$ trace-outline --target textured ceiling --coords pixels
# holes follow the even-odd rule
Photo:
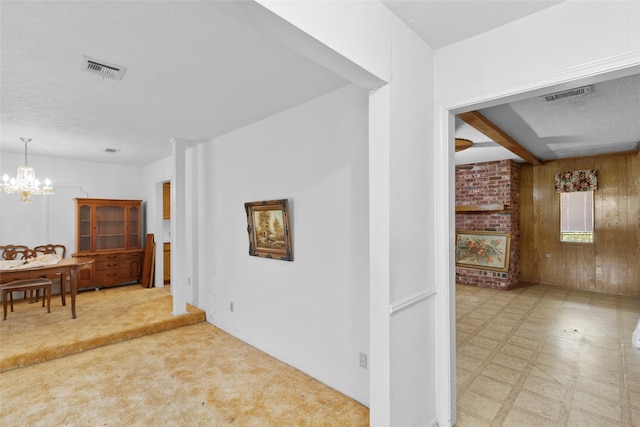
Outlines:
[[[171,155],[170,138],[205,141],[341,87],[349,82],[217,9],[214,1],[0,1],[0,106],[1,110],[0,147],[1,152],[23,153],[20,136],[32,137],[29,154],[124,164],[145,165]],[[639,141],[638,76],[622,82],[596,84],[594,92],[583,99],[567,99],[552,105],[532,99],[485,109],[480,111],[543,159],[631,149]],[[386,5],[434,48],[445,46],[505,24],[559,3],[552,1],[386,1]],[[456,164],[515,157],[511,153],[462,123],[455,134],[475,141],[472,148],[456,154]],[[83,55],[127,67],[127,71],[122,81],[107,80],[81,69]],[[105,153],[105,147],[120,150],[114,154]]]
[[[544,160],[633,150],[637,149],[640,138],[640,74],[594,84],[591,93],[546,102],[537,97],[480,110],[483,115],[496,124],[509,135],[517,135],[518,142],[523,145],[539,159]]]
[[[171,155],[170,139],[174,137],[197,141],[210,139],[341,87],[348,82],[282,45],[272,41],[240,22],[217,10],[212,2],[179,1],[105,2],[84,1],[18,2],[1,1],[1,10],[1,151],[23,152],[20,136],[32,137],[29,154],[143,165]],[[84,55],[126,67],[127,71],[121,81],[108,80],[80,68]],[[121,150],[115,154],[104,153],[106,147]]]
[[[484,116],[542,161],[564,158],[636,150],[640,149],[640,74],[593,83],[591,93],[546,102],[537,96],[518,101],[477,110]],[[467,124],[457,118],[456,123],[456,137],[473,140],[474,146],[470,149],[456,153],[456,164],[463,164],[505,159],[522,160]]]

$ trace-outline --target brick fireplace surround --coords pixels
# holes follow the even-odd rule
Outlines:
[[[456,207],[464,207],[477,206],[480,210],[488,205],[504,205],[503,210],[477,211],[464,211],[456,212],[456,230],[490,231],[507,232],[511,234],[509,270],[505,272],[456,266],[456,283],[496,289],[507,290],[518,284],[520,276],[519,223],[519,197],[520,165],[512,160],[503,160],[491,162],[474,164],[472,169],[457,169],[455,193]]]

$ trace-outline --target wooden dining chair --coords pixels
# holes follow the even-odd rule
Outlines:
[[[56,244],[47,244],[43,245],[35,246],[32,251],[34,256],[50,254],[54,254],[62,259],[66,257],[66,248],[64,245]],[[66,305],[66,289],[67,279],[66,275],[58,274],[48,277],[50,279],[60,279],[60,288],[62,305]]]
[[[3,260],[25,260],[33,257],[34,256],[31,249],[27,246],[21,245],[13,245],[4,245],[0,246],[0,258]]]
[[[66,248],[64,245],[54,244],[48,244],[46,245],[35,246],[32,251],[36,256],[39,254],[54,254],[62,258],[66,258]]]
[[[10,244],[0,246],[0,258],[3,260],[9,260],[13,261],[18,260],[26,260],[35,257],[35,255],[31,249],[27,246],[23,245],[14,245]],[[24,298],[27,299],[27,290],[24,290]],[[35,301],[37,302],[39,293],[36,293],[36,297]],[[33,290],[30,290],[31,294],[31,298],[33,298]]]
[[[50,313],[50,302],[52,282],[46,278],[37,278],[33,279],[28,279],[16,280],[0,285],[2,291],[3,307],[3,320],[6,320],[7,316],[7,302],[10,301],[12,313],[14,311],[13,302],[13,292],[18,291],[22,291],[26,292],[30,291],[38,293],[40,289],[43,289],[43,297],[42,306],[44,307],[46,299],[47,307],[47,312]]]

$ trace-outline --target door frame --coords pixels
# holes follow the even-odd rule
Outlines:
[[[523,99],[577,86],[587,85],[640,73],[640,60],[636,51],[582,64],[505,86],[498,86],[493,90],[453,100],[435,101],[435,143],[434,182],[439,184],[434,187],[435,207],[435,240],[442,250],[435,252],[435,280],[438,287],[436,306],[436,357],[438,401],[438,420],[448,420],[448,425],[454,425],[456,421],[456,359],[455,284],[455,175],[454,151],[455,127],[455,114]]]

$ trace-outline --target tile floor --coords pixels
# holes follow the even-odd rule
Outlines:
[[[482,426],[636,426],[640,427],[640,350],[632,346],[632,333],[640,315],[640,298],[596,293],[543,285],[533,285],[506,292],[459,285],[456,289],[457,349],[457,427]]]

